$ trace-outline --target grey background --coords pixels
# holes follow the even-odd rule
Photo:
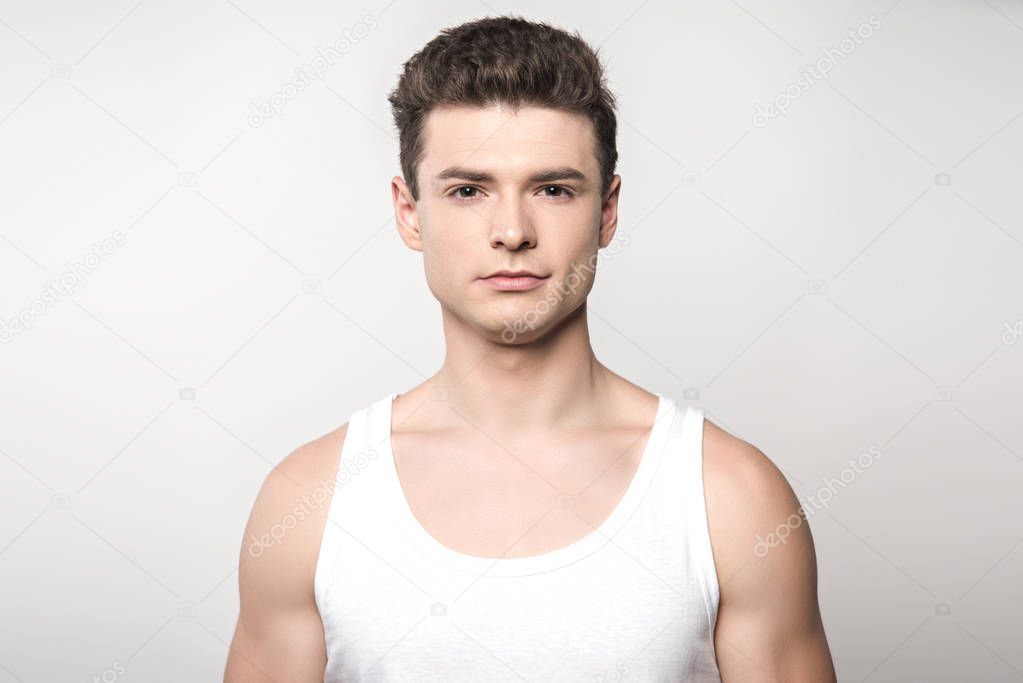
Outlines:
[[[400,169],[386,96],[404,60],[444,26],[508,10],[575,30],[600,49],[620,104],[621,230],[632,242],[602,265],[590,300],[593,341],[600,360],[643,386],[703,406],[713,420],[767,452],[803,499],[873,446],[883,454],[810,518],[819,556],[821,605],[840,681],[1023,681],[1023,521],[1019,492],[1023,486],[1023,202],[1023,5],[1019,2],[780,2],[480,3],[210,1],[42,2],[0,4],[0,320],[31,317],[31,330],[9,333],[0,348],[0,603],[0,681],[220,680],[238,609],[236,569],[242,531],[256,491],[269,469],[295,447],[341,424],[373,399],[415,385],[439,366],[443,350],[438,307],[425,285],[419,255],[406,249],[395,234],[388,182]],[[368,16],[374,24],[328,71],[256,128],[249,123],[250,104],[266,101],[318,53]],[[881,26],[765,126],[754,125],[752,115],[873,14]],[[44,286],[118,234],[122,242],[66,294],[43,306]]]

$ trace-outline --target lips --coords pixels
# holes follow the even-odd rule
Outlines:
[[[502,270],[489,274],[486,278],[497,277],[529,277],[542,279],[548,277],[526,270],[518,270],[514,271],[510,270]]]
[[[516,271],[508,270],[502,270],[480,279],[483,283],[495,289],[503,291],[528,291],[541,285],[549,276],[537,274],[531,271],[521,270]]]

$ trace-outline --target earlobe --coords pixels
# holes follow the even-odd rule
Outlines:
[[[600,248],[605,248],[610,244],[616,232],[618,215],[617,212],[619,194],[620,196],[621,176],[615,175],[610,182],[608,190],[603,199],[601,210],[601,221],[599,239],[598,243]]]
[[[391,181],[392,196],[395,213],[395,223],[402,241],[411,249],[422,252],[422,242],[417,205],[403,179],[396,175]]]
[[[616,218],[609,222],[603,223],[600,228],[599,241],[598,239],[599,248],[606,248],[612,241],[616,231],[617,224],[617,220]]]

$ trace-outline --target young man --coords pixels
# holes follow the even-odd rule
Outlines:
[[[817,602],[815,551],[795,495],[780,472],[762,452],[703,418],[703,410],[645,390],[600,364],[589,343],[586,299],[593,283],[595,255],[615,242],[621,177],[616,174],[614,97],[607,90],[598,56],[580,38],[542,24],[506,17],[483,19],[444,31],[409,60],[390,100],[400,133],[402,176],[391,180],[397,227],[404,244],[423,254],[427,284],[442,306],[445,362],[433,377],[402,394],[390,393],[353,414],[345,425],[291,452],[266,478],[251,512],[239,568],[241,610],[225,673],[225,681],[691,681],[825,683],[836,680]],[[788,536],[772,548],[758,541],[784,525]]]

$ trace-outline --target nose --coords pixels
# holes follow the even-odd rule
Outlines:
[[[534,248],[538,239],[530,217],[518,200],[511,199],[504,202],[499,211],[489,222],[490,228],[489,240],[491,248],[497,248],[502,245],[509,250],[516,251],[523,248]]]

